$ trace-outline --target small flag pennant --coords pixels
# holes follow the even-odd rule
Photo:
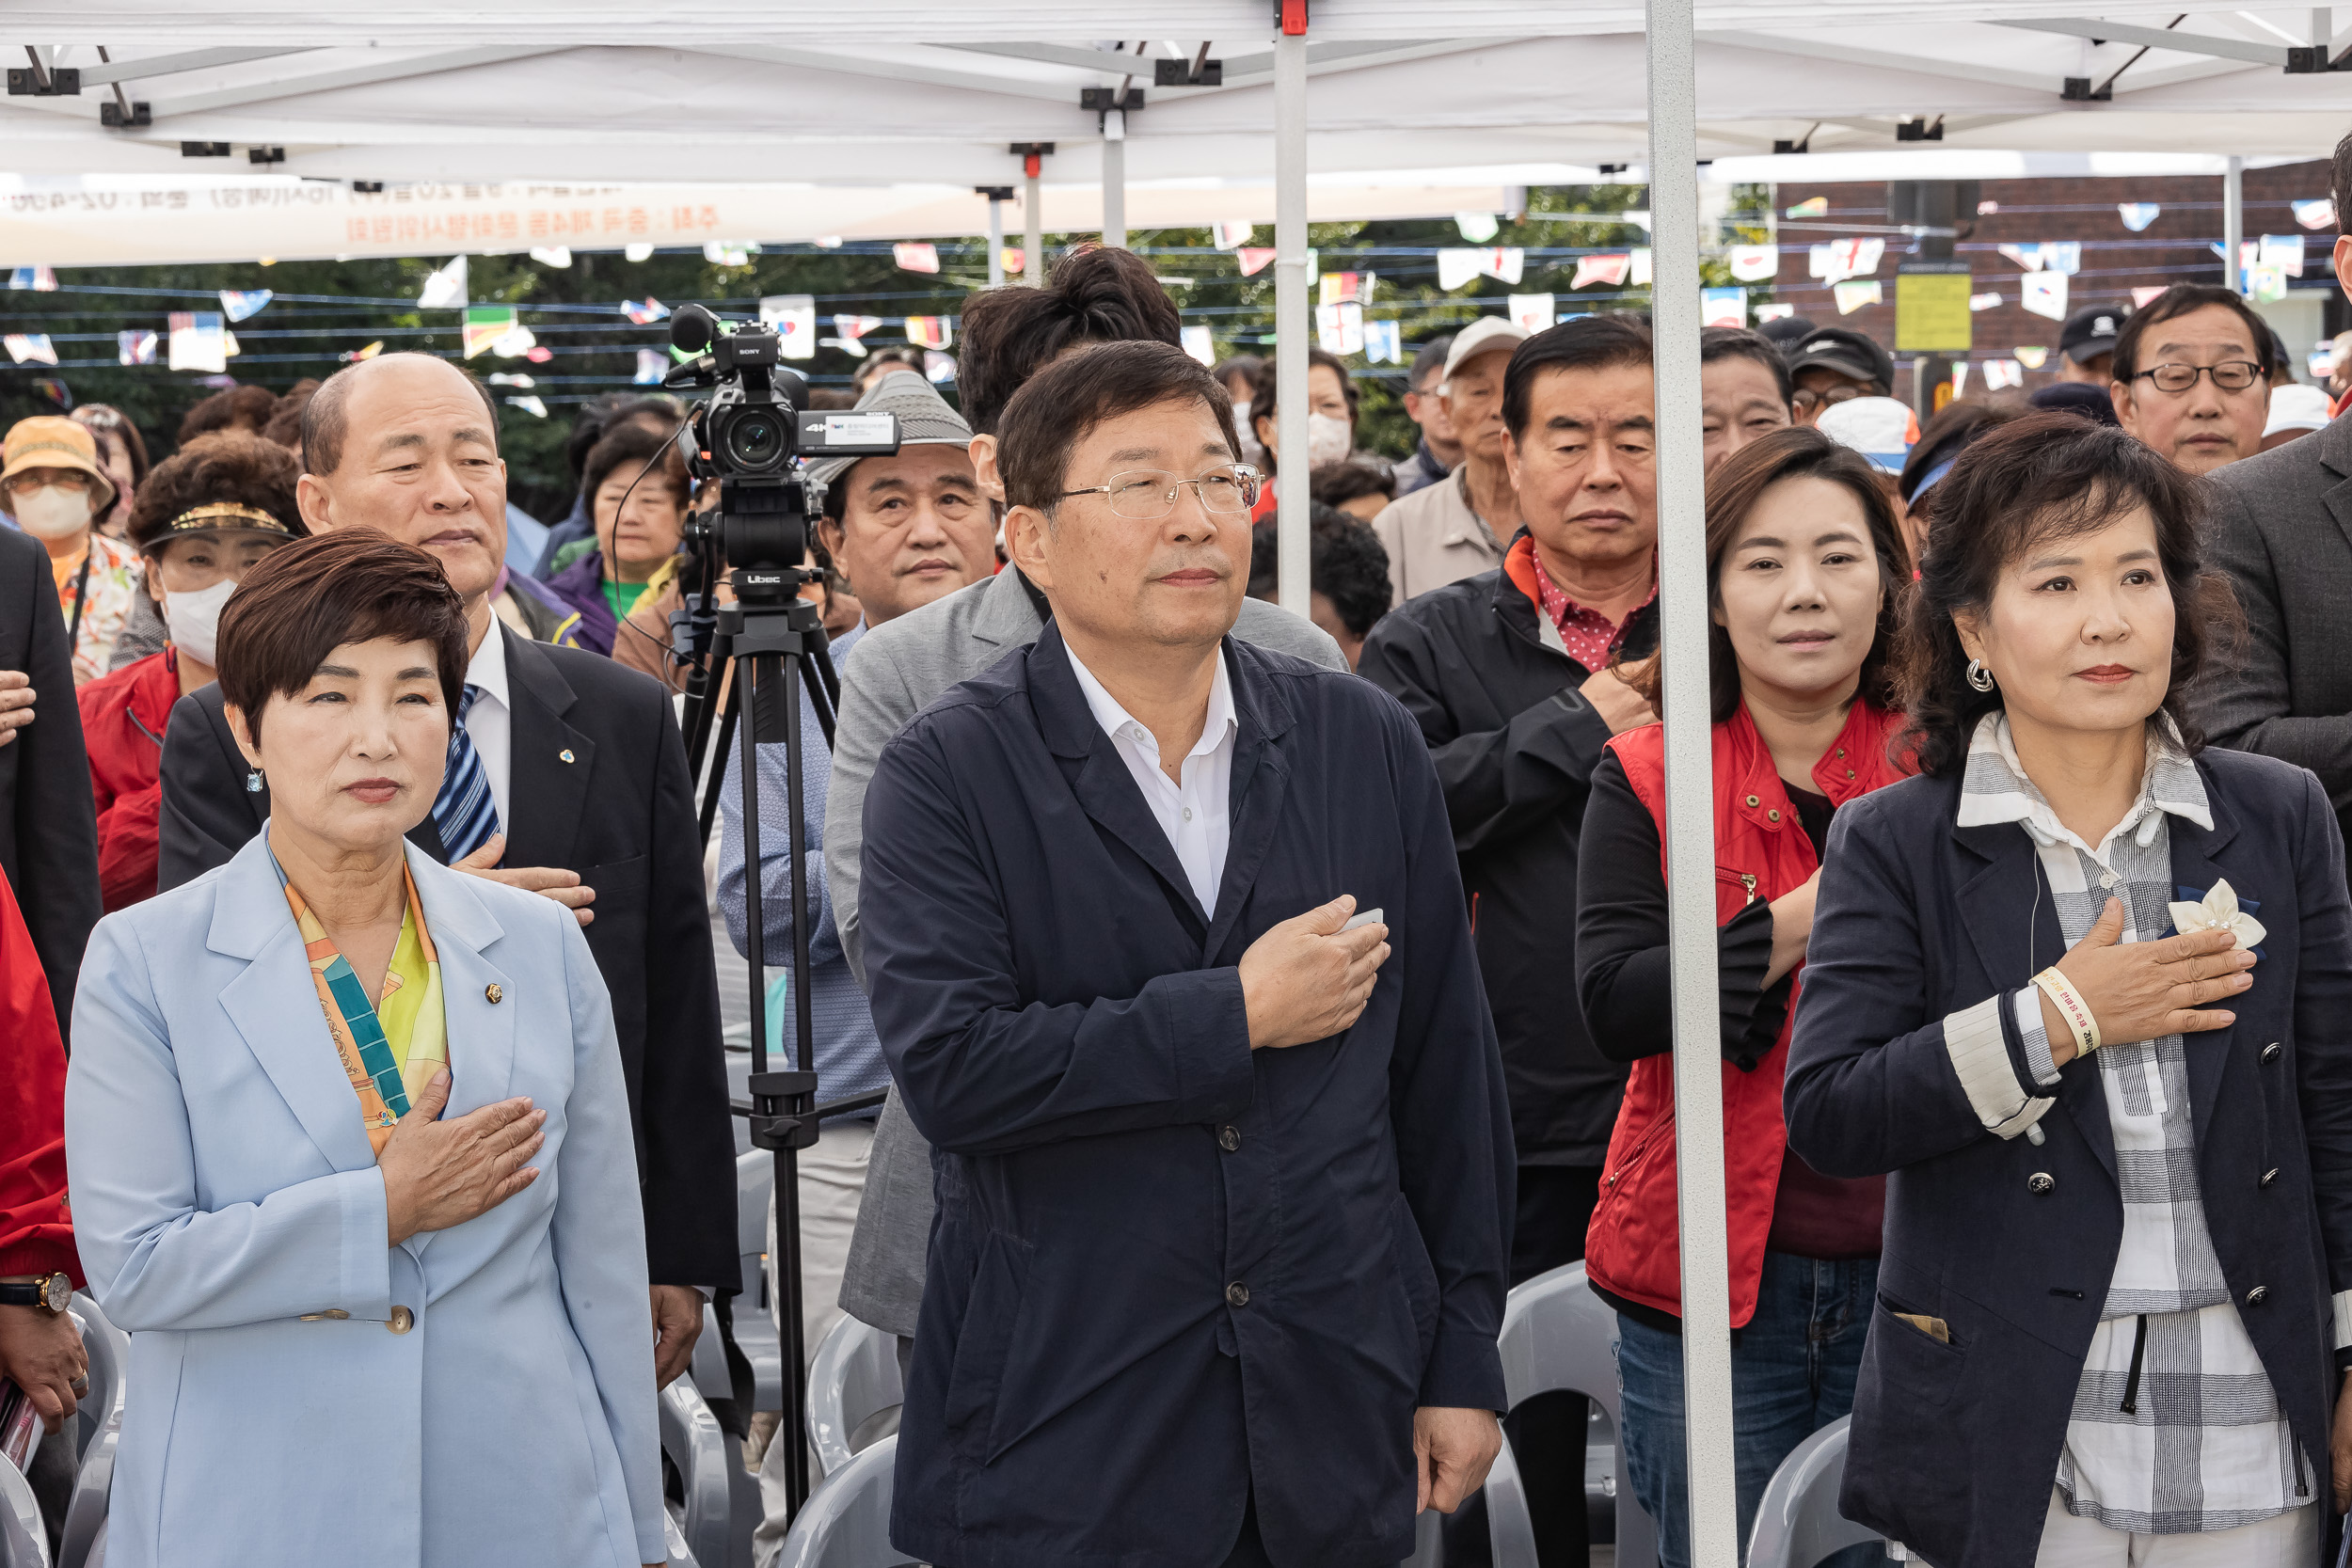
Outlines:
[[[1571,289],[1581,289],[1593,282],[1613,287],[1624,284],[1631,266],[1631,256],[1627,253],[1579,256],[1570,285]]]
[[[1745,283],[1775,277],[1779,269],[1780,257],[1777,245],[1751,245],[1731,246],[1726,257],[1731,277]]]
[[[1454,214],[1454,220],[1461,238],[1473,245],[1483,245],[1492,240],[1499,231],[1499,215],[1490,212],[1462,212]]]
[[[953,355],[943,351],[927,349],[924,354],[924,372],[928,380],[936,385],[945,385],[954,382],[958,362]]]
[[[1316,308],[1317,333],[1320,345],[1327,353],[1341,356],[1360,353],[1363,345],[1363,320],[1361,305],[1350,302],[1320,305]]]
[[[842,338],[853,341],[883,325],[882,318],[853,314],[835,314],[833,319],[836,333]]]
[[[941,269],[937,246],[930,243],[902,243],[893,245],[894,262],[901,270],[928,274],[937,274]]]
[[[1000,248],[999,258],[1002,270],[1009,276],[1025,276],[1025,256],[1023,247],[1008,245]]]
[[[543,246],[531,248],[529,254],[532,260],[549,268],[565,269],[572,265],[572,257],[568,246]]]
[[[463,356],[469,359],[490,348],[508,333],[516,329],[519,324],[516,309],[510,306],[468,307],[463,321]]]
[[[1702,291],[1702,326],[1707,327],[1727,327],[1743,328],[1748,325],[1747,309],[1747,291],[1741,287],[1708,288]]]
[[[1485,247],[1476,249],[1438,248],[1437,255],[1439,288],[1449,291],[1461,287],[1477,276],[1486,276],[1515,287],[1521,281],[1524,268],[1524,253],[1522,247]]]
[[[2041,245],[2004,243],[1996,246],[1998,254],[2010,260],[2028,273],[2041,271],[2043,263]]]
[[[1999,358],[1985,362],[1982,368],[1984,383],[1988,390],[1998,390],[2007,388],[2022,387],[2024,382],[2024,367],[2017,358]]]
[[[1213,366],[1216,360],[1212,328],[1205,325],[1182,326],[1180,330],[1181,346],[1186,355],[1204,366]]]
[[[622,301],[619,307],[621,313],[633,324],[643,325],[665,319],[670,313],[669,309],[653,297],[649,296],[641,301]]]
[[[1351,302],[1362,303],[1360,288],[1362,275],[1353,272],[1322,274],[1319,280],[1319,305],[1330,305]]]
[[[1829,210],[1826,196],[1816,196],[1786,208],[1785,216],[1791,219],[1797,219],[1825,215]]]
[[[2288,276],[2299,277],[2303,275],[2305,245],[2300,234],[2261,235],[2256,265],[2267,267],[2275,267]]]
[[[505,403],[537,418],[544,419],[548,417],[547,407],[543,400],[535,394],[506,397]]]
[[[1253,276],[1273,262],[1278,253],[1274,247],[1259,247],[1242,246],[1237,249],[1237,259],[1240,271],[1243,277]]]
[[[2158,297],[2167,292],[2168,285],[2153,285],[2150,286],[2135,286],[2132,291],[2135,309],[2143,309]]]
[[[949,318],[942,316],[910,316],[904,321],[908,342],[929,348],[945,350],[952,345],[953,335]]]
[[[418,304],[421,309],[463,309],[468,303],[468,265],[466,257],[458,256],[445,266],[429,274],[421,289]]]
[[[1549,293],[1507,295],[1506,306],[1507,318],[1516,325],[1531,334],[1547,329],[1555,324],[1555,296]]]
[[[1214,224],[1214,243],[1219,250],[1234,250],[1246,245],[1254,233],[1255,225],[1245,221],[1223,221]]]
[[[729,267],[744,267],[751,264],[750,258],[760,252],[760,246],[755,243],[713,241],[704,244],[703,252],[707,263]]]
[[[2291,205],[2294,215],[2299,226],[2307,230],[2318,230],[2334,227],[2336,222],[2334,203],[2330,197],[2312,199],[2293,201]]]
[[[668,356],[659,349],[639,349],[637,353],[636,369],[632,384],[650,385],[660,383],[669,369]]]
[[[1808,247],[1808,273],[1833,285],[1846,278],[1867,276],[1876,272],[1883,257],[1885,243],[1882,237],[1862,237],[1836,240]]]
[[[2068,313],[2069,277],[2064,272],[2042,271],[2025,274],[2021,279],[2023,307],[2026,311],[2062,322]]]
[[[1793,303],[1781,302],[1756,306],[1753,313],[1754,319],[1758,325],[1787,318],[1794,314],[1795,307]]]
[[[6,349],[14,364],[39,363],[56,366],[59,361],[49,334],[7,334],[4,341]]]
[[[2119,215],[2126,228],[2133,232],[2143,232],[2161,214],[2161,205],[2153,202],[2126,202],[2118,205]]]
[[[1997,292],[1986,292],[1970,294],[1968,303],[1970,310],[1976,312],[1995,309],[2001,306],[2006,296]]]
[[[71,410],[74,402],[70,389],[61,378],[42,376],[34,378],[30,384],[37,392],[61,408]]]
[[[787,359],[803,360],[814,357],[817,352],[817,312],[814,297],[806,293],[762,297],[758,307],[761,322],[779,332],[782,356]]]
[[[534,378],[526,373],[493,372],[485,378],[486,385],[511,387],[525,390],[532,388],[535,385]]]
[[[2258,264],[2248,269],[2245,276],[2248,297],[2258,303],[2275,303],[2285,299],[2288,291],[2287,275],[2281,268],[2265,264]]]
[[[1364,323],[1365,356],[1368,361],[1375,363],[1403,363],[1402,351],[1401,324],[1394,320]]]
[[[1883,283],[1877,279],[1856,280],[1840,280],[1833,286],[1833,294],[1840,314],[1849,314],[1867,306],[1883,303]]]
[[[1653,248],[1645,246],[1633,248],[1630,252],[1629,285],[1637,288],[1650,286],[1653,280]]]
[[[242,322],[257,314],[274,299],[274,292],[266,289],[251,291],[219,291],[219,297],[229,323]]]
[[[41,292],[55,292],[58,286],[54,269],[47,266],[24,266],[11,269],[9,286],[10,290],[28,290]]]
[[[2012,350],[2016,361],[2027,369],[2038,371],[2044,367],[2049,352],[2047,345],[2021,345]]]
[[[222,314],[218,312],[171,312],[169,318],[168,369],[217,373],[225,372],[226,340]]]
[[[624,257],[629,262],[641,262],[650,259],[656,248],[650,242],[632,242],[624,245]]]
[[[155,361],[159,341],[157,334],[151,330],[131,329],[118,332],[118,361],[122,366],[152,365]]]

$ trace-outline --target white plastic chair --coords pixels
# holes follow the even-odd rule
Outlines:
[[[1882,1542],[1883,1538],[1867,1528],[1845,1519],[1838,1510],[1838,1496],[1849,1438],[1850,1418],[1842,1418],[1807,1438],[1781,1462],[1762,1497],[1748,1552],[1748,1568],[1814,1568],[1831,1555],[1849,1546]]]
[[[895,1412],[905,1398],[895,1337],[846,1314],[827,1336],[812,1362],[807,1394],[806,1425],[812,1452],[820,1472],[828,1476],[847,1465],[857,1451],[896,1430]]]
[[[110,1323],[90,1297],[77,1293],[72,1306],[88,1359],[89,1393],[77,1403],[75,1440],[79,1462],[62,1528],[58,1568],[95,1568],[103,1555],[103,1540],[125,1396],[130,1338]]]
[[[894,1488],[897,1437],[893,1433],[861,1451],[817,1487],[783,1542],[773,1568],[900,1568],[912,1560],[889,1544],[889,1522]]]
[[[784,1356],[775,1327],[766,1267],[767,1216],[773,1187],[773,1152],[755,1148],[738,1157],[739,1249],[743,1275],[742,1291],[736,1303],[737,1343],[751,1365],[754,1382],[753,1411],[782,1411],[785,1402]]]
[[[733,1568],[731,1532],[733,1494],[728,1474],[728,1446],[717,1420],[688,1379],[680,1378],[662,1389],[659,1397],[660,1437],[663,1452],[675,1466],[683,1481],[684,1508],[672,1513],[674,1526],[690,1556],[684,1563],[674,1559],[674,1568]]]
[[[46,1533],[37,1500],[27,1481],[13,1464],[0,1458],[0,1568],[51,1568]]]
[[[1540,1275],[1509,1291],[1500,1340],[1507,1400],[1513,1407],[1540,1393],[1562,1390],[1586,1395],[1602,1410],[1615,1437],[1615,1568],[1657,1568],[1655,1527],[1634,1497],[1626,1464],[1622,1435],[1622,1402],[1613,1342],[1616,1330],[1615,1313],[1591,1291],[1581,1261]],[[1497,1568],[1506,1568],[1503,1530],[1495,1530]],[[1532,1531],[1528,1534],[1527,1557],[1517,1561],[1533,1565]]]

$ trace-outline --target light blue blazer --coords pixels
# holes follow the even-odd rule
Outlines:
[[[666,1559],[645,1252],[629,1114],[606,989],[573,915],[550,900],[449,871],[410,846],[407,856],[442,966],[453,1075],[449,1117],[517,1095],[548,1112],[537,1180],[469,1223],[388,1247],[385,1190],[262,833],[216,872],[101,921],[90,939],[75,1006],[66,1107],[68,1160],[77,1240],[92,1294],[132,1338],[126,1406],[109,1513],[108,1568],[337,1564],[339,1568],[628,1568]]]

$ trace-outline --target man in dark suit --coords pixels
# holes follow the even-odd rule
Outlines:
[[[531,641],[500,623],[488,602],[504,557],[504,466],[496,453],[496,411],[480,387],[455,367],[429,356],[400,353],[351,367],[326,381],[306,409],[299,503],[311,531],[371,526],[435,554],[468,607],[474,646],[440,797],[410,838],[438,861],[552,897],[575,909],[610,991],[636,1132],[660,1378],[665,1384],[684,1369],[702,1323],[704,1290],[739,1286],[733,1152],[713,959],[694,808],[683,748],[667,694],[656,682],[594,654]],[[163,755],[159,885],[167,890],[227,862],[268,816],[266,783],[249,774],[224,721],[218,687],[183,697],[172,714]]]
[[[864,946],[877,1029],[910,1116],[934,1148],[938,1206],[900,1431],[892,1536],[898,1550],[942,1565],[1233,1564],[1356,1568],[1409,1555],[1418,1508],[1451,1510],[1481,1484],[1500,1444],[1500,1325],[1513,1178],[1508,1113],[1438,778],[1411,719],[1371,684],[1232,638],[1249,570],[1252,480],[1233,470],[1237,440],[1224,388],[1176,347],[1121,341],[1072,352],[1028,381],[1001,416],[999,449],[1010,555],[1055,612],[1040,638],[932,704],[882,749],[864,806]]]
[[[67,1031],[75,982],[89,931],[101,914],[93,800],[65,631],[47,554],[34,539],[13,530],[0,529],[0,871],[10,882],[45,974],[62,1034]]]
[[[2244,657],[2210,674],[2189,697],[2189,714],[2212,743],[2284,759],[2316,773],[2352,839],[2352,640],[2345,635],[2345,607],[2352,604],[2352,421],[2340,417],[2310,436],[2215,469],[2209,476],[2214,512],[2207,556],[2229,576],[2249,624]],[[2331,184],[2340,223],[2352,223],[2352,135],[2333,153]],[[2352,231],[2335,241],[2333,262],[2341,288],[2352,296]]]

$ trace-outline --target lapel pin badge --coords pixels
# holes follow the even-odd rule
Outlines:
[[[502,990],[497,983],[491,983],[485,989],[485,994],[487,1002],[493,1005],[497,1005],[502,1001]]]
[[[559,752],[560,759],[566,764],[573,764],[576,760],[574,751],[567,748]]]

